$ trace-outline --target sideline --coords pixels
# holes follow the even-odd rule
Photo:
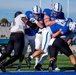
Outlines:
[[[23,72],[0,72],[0,75],[41,75],[39,74],[44,75],[76,75],[76,72],[47,72],[45,71],[41,72],[43,71],[37,72],[25,72],[21,71]]]

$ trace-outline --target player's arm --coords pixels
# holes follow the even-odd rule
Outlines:
[[[39,21],[35,22],[39,28],[43,28],[44,27],[43,23],[43,19],[42,21]]]
[[[22,21],[32,29],[33,29],[33,30],[37,28],[37,24],[32,23],[29,21],[28,20],[26,17],[22,17]]]
[[[70,38],[67,42],[69,46],[71,44],[72,40],[72,38]]]
[[[47,25],[45,26],[50,26],[56,23],[55,21],[49,21],[45,23]]]
[[[51,21],[49,16],[45,15],[44,16],[44,22],[46,26],[50,26],[56,23],[55,21]]]
[[[62,31],[62,29],[58,29],[60,30],[56,32],[57,33],[52,34],[52,38],[56,38],[57,37],[61,34],[63,34]]]

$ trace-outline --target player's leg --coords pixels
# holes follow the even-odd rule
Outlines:
[[[12,39],[8,39],[10,40],[8,43],[6,51],[0,58],[0,62],[3,60],[8,56],[10,56],[11,51],[12,53],[13,47],[14,47],[12,41],[11,43]]]
[[[43,49],[42,51],[40,47],[41,45],[40,46],[41,42],[39,38],[40,37],[42,36],[39,34],[37,35],[39,35],[35,40],[35,52],[30,56],[26,59],[25,60],[27,64],[27,65],[30,69],[30,65],[31,63],[30,62],[32,59],[37,57],[41,55],[40,54],[44,53]],[[38,40],[37,41],[37,39],[38,39]],[[29,61],[29,62],[28,63],[28,61]],[[37,63],[37,62],[36,61],[36,63]]]
[[[32,55],[25,59],[26,63],[29,68],[31,67],[31,63],[30,62],[33,58],[37,57],[44,52],[42,51],[44,50],[37,50],[40,49],[40,45],[41,47],[40,42],[41,44],[40,39],[39,39],[34,41],[37,42],[35,44],[35,48],[36,48],[34,53]],[[39,36],[41,36],[40,33]],[[37,36],[37,38],[38,38],[38,37]],[[36,60],[37,60],[37,59],[36,58]],[[37,62],[36,61],[36,63],[37,63]]]
[[[24,57],[27,51],[28,44],[29,42],[26,35],[24,37],[24,42],[25,42],[23,51],[22,52],[21,56],[20,56],[18,65],[16,70],[19,71],[20,71],[22,64]]]
[[[74,58],[73,56],[74,56],[71,50],[66,42],[60,38],[58,38],[55,40],[55,44],[52,45],[56,45],[56,47],[60,48],[61,51],[70,58],[70,56]],[[76,60],[73,60],[73,59],[69,59],[72,60],[71,62],[72,62],[72,64],[75,64],[76,63]],[[58,43],[60,43],[58,44]],[[59,42],[58,41],[59,41]]]
[[[31,48],[31,51],[28,57],[34,53],[35,49],[35,36],[29,36],[29,44]]]
[[[12,40],[13,39],[9,38],[9,41],[7,46],[6,53],[3,54],[0,58],[0,62],[4,60],[6,57],[7,59],[7,55],[8,57],[12,51],[14,46],[13,47],[13,42],[11,42]],[[6,72],[5,66],[4,66],[0,64],[0,67],[3,72]],[[11,35],[11,37],[12,37],[12,36]],[[2,62],[2,64],[3,64],[3,63]]]
[[[48,52],[47,52],[43,54],[42,54],[38,63],[42,65],[42,64],[48,56]]]
[[[41,49],[42,37],[42,33],[38,33],[36,34],[35,43],[35,50]],[[39,57],[41,56],[37,56],[36,58],[35,56],[35,64],[34,69],[37,64],[39,60]]]
[[[58,53],[55,47],[51,46],[48,47],[48,52],[50,56],[49,63],[49,71],[52,71],[53,69],[54,63],[56,62],[57,54]]]
[[[36,46],[35,41],[35,36],[31,36],[33,37],[30,37],[29,43],[30,42],[31,51],[28,57],[30,57],[35,51],[35,44]],[[35,60],[35,66],[38,62],[38,59],[40,58],[36,57]],[[39,46],[38,43],[37,45]]]
[[[42,66],[43,62],[44,62],[48,55],[47,51],[46,53],[43,53],[42,56],[41,56],[39,61],[35,67],[35,70],[41,71],[42,69],[43,71]]]
[[[14,58],[10,61],[13,62],[19,58],[20,58],[21,55],[24,47],[24,34],[20,34],[22,33],[19,34],[19,32],[16,36],[13,37],[17,39],[14,39],[15,43],[14,41],[14,56],[12,56],[9,60],[12,58]],[[9,63],[10,63],[10,62],[9,61]]]
[[[22,33],[18,34],[20,33],[13,35],[13,39],[14,45],[13,44],[14,48],[14,55],[10,57],[10,59],[4,63],[1,64],[4,66],[4,67],[12,63],[18,59],[19,58],[20,58],[22,52],[24,47],[24,34]]]
[[[50,33],[48,29],[45,29],[44,33],[45,35],[44,36],[42,35],[42,41],[43,42],[42,45],[41,45],[42,47],[36,51],[29,57],[26,62],[27,62],[27,65],[29,65],[30,64],[31,59],[35,58],[35,57],[39,56],[40,54],[42,54],[47,51],[47,48],[48,48],[48,43],[50,39]],[[47,37],[49,36],[49,38],[47,39]],[[50,28],[49,28],[50,29]],[[30,61],[29,60],[30,60]],[[29,61],[29,62],[28,61]]]
[[[45,61],[48,56],[48,52],[47,52],[43,54],[42,54],[38,63],[36,67],[42,68],[42,65],[44,61]],[[59,71],[60,70],[57,65],[56,61],[55,60],[53,67],[52,66],[53,70]]]
[[[54,41],[53,46],[56,46],[54,47],[58,48],[66,55],[70,58],[71,62],[74,66],[76,72],[76,59],[68,45],[65,41],[60,38],[58,38]]]
[[[44,51],[44,55],[43,53],[41,57],[40,60],[35,68],[37,70],[43,70],[41,68],[42,64],[48,55],[48,51],[47,50],[50,37],[50,35],[49,30],[48,32],[46,28],[44,31],[43,29],[42,36],[43,36],[42,39],[42,43],[41,47],[42,45],[41,49]],[[46,35],[45,36],[45,34],[46,34]]]

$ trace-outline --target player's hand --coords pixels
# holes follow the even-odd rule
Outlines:
[[[63,29],[59,29],[60,33],[63,34],[64,34],[62,30]]]
[[[32,18],[29,20],[33,23],[36,23],[37,25],[38,21],[34,18]]]
[[[66,21],[62,19],[56,19],[55,22],[58,23],[64,23]]]
[[[30,21],[33,23],[35,23],[35,18],[31,18]]]

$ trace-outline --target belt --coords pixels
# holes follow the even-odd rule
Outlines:
[[[38,32],[38,34],[42,34],[42,32]]]
[[[24,33],[22,31],[18,31],[16,32],[10,32],[13,33]]]

